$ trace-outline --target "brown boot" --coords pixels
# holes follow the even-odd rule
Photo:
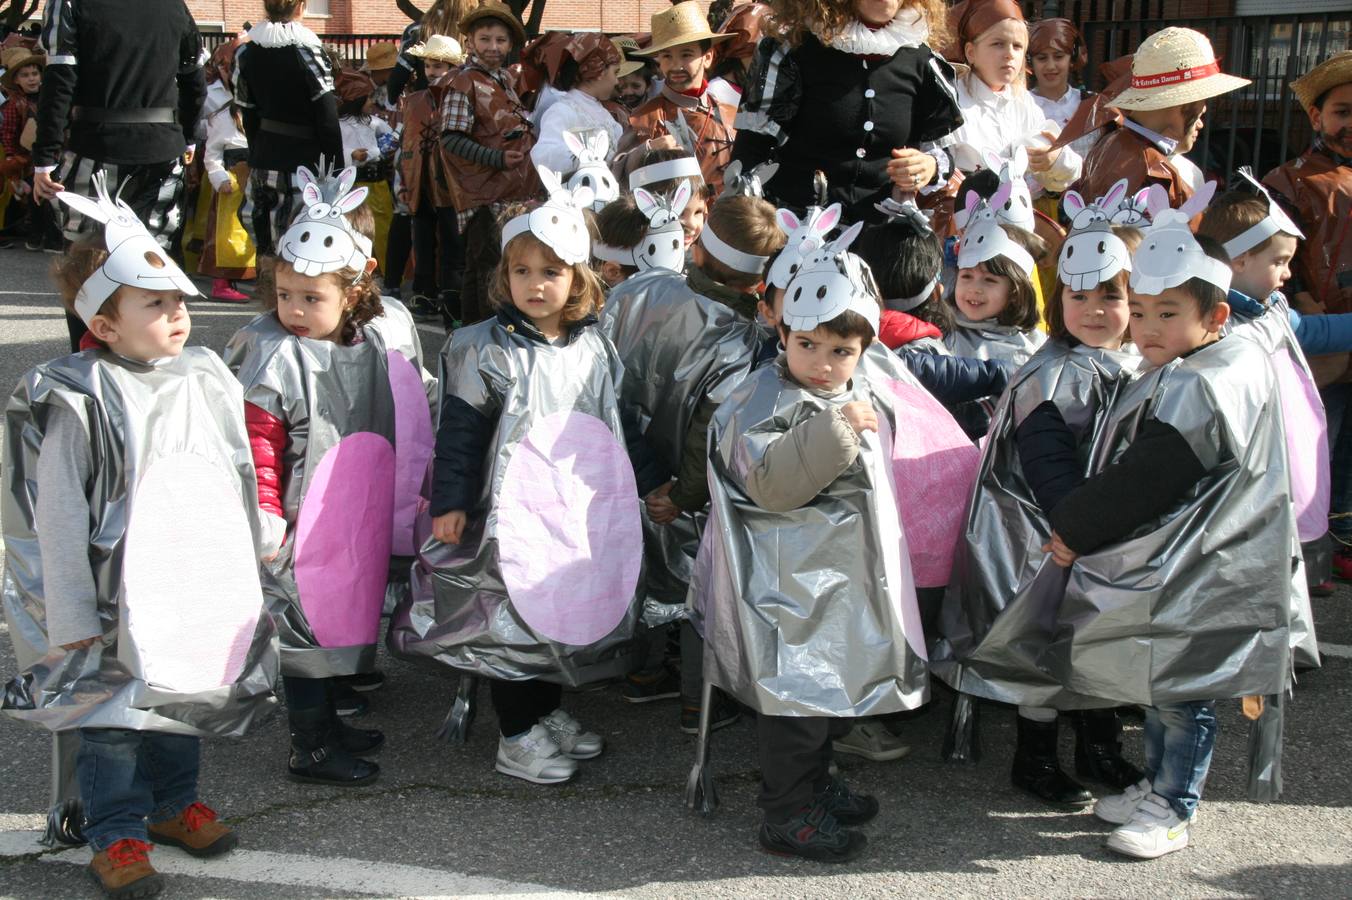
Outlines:
[[[214,857],[229,852],[238,844],[238,837],[229,827],[217,821],[217,814],[203,803],[195,801],[177,817],[168,821],[148,825],[147,830],[150,837],[155,843],[178,847],[193,856],[201,858]]]
[[[148,853],[152,848],[150,844],[136,839],[122,839],[109,846],[106,850],[95,853],[88,867],[89,871],[108,897],[123,900],[154,897],[160,893],[164,886],[162,877],[153,869],[148,859]]]

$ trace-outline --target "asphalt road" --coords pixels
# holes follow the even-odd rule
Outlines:
[[[174,897],[544,896],[581,893],[639,897],[1044,896],[1192,897],[1199,896],[1346,897],[1352,895],[1352,613],[1352,589],[1342,585],[1335,596],[1314,601],[1320,639],[1327,649],[1324,668],[1303,675],[1289,710],[1285,750],[1286,795],[1275,805],[1245,800],[1246,732],[1235,702],[1222,704],[1220,740],[1191,848],[1155,862],[1124,861],[1101,847],[1108,828],[1088,814],[1052,811],[1015,791],[1007,780],[1013,745],[1013,709],[993,705],[983,708],[984,759],[974,767],[945,764],[938,756],[951,698],[943,691],[905,726],[913,754],[893,763],[875,764],[844,758],[841,768],[853,787],[878,795],[883,813],[866,828],[871,847],[864,857],[842,868],[787,861],[758,852],[754,729],[747,721],[717,734],[713,753],[723,804],[710,819],[686,813],[681,800],[695,742],[679,733],[675,702],[627,706],[614,688],[567,696],[566,703],[587,727],[606,736],[608,751],[569,786],[537,787],[494,773],[495,722],[485,696],[468,746],[452,746],[435,739],[456,683],[450,674],[384,658],[387,688],[371,696],[373,713],[361,722],[388,732],[381,779],[371,787],[343,790],[293,784],[283,776],[287,742],[283,721],[276,717],[246,739],[206,744],[201,793],[241,834],[241,848],[223,860],[200,863],[169,847],[152,854]],[[28,898],[99,896],[83,870],[87,850],[46,850],[35,843],[48,801],[49,738],[45,733],[4,718],[0,723],[0,896]],[[0,381],[7,389],[33,364],[66,352],[65,326],[46,274],[50,256],[0,250]],[[193,341],[219,349],[254,310],[201,302],[193,306]],[[7,641],[0,641],[0,676],[7,680],[16,667]],[[1128,724],[1128,753],[1140,759],[1140,724]],[[431,329],[422,334],[427,352],[438,350],[442,335]],[[1070,761],[1072,743],[1063,735],[1063,759]]]

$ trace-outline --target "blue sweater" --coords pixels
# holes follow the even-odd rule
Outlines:
[[[1289,320],[1301,349],[1308,356],[1348,352],[1352,352],[1352,313],[1321,315],[1303,315],[1292,309],[1288,311]],[[1277,292],[1265,304],[1236,290],[1232,289],[1229,293],[1228,302],[1235,313],[1247,319],[1256,319],[1266,311],[1273,299],[1282,296]]]

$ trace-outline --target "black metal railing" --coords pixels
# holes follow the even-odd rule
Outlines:
[[[1192,28],[1208,35],[1225,72],[1252,80],[1251,85],[1208,101],[1207,122],[1198,145],[1189,155],[1198,165],[1214,174],[1227,175],[1240,165],[1250,165],[1259,176],[1303,150],[1311,137],[1308,117],[1289,88],[1291,82],[1334,53],[1351,47],[1352,13],[1327,13],[1179,19],[1088,21],[1081,25],[1091,60],[1086,72],[1094,90],[1103,88],[1096,74],[1100,64],[1132,52],[1146,36],[1172,24]]]
[[[373,44],[386,43],[399,43],[402,35],[396,34],[318,34],[322,44],[336,49],[343,61],[355,65],[364,64],[367,48]],[[208,54],[233,37],[231,33],[202,33],[202,37]]]

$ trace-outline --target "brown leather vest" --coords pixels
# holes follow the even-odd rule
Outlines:
[[[449,84],[445,79],[422,90],[406,95],[404,102],[404,127],[401,139],[400,170],[410,212],[416,212],[424,198],[435,207],[451,207],[455,205],[450,179],[450,156],[441,145],[441,104]]]
[[[683,113],[687,122],[698,138],[697,155],[705,181],[714,188],[715,194],[721,193],[723,185],[723,171],[731,161],[733,143],[736,133],[733,125],[736,114],[736,107],[718,103],[707,91],[697,98],[676,93],[664,87],[661,93],[640,106],[629,119],[631,132],[621,144],[622,150],[642,143],[655,136],[666,134],[666,130],[660,124],[664,121],[674,121],[678,110]],[[640,161],[640,152],[627,169],[632,170]]]
[[[1352,312],[1352,167],[1335,165],[1329,156],[1312,149],[1268,173],[1263,180],[1264,184],[1287,201],[1298,215],[1298,222],[1305,235],[1295,258],[1295,269],[1306,290],[1331,313]]]
[[[525,157],[517,166],[501,170],[477,164],[456,155],[450,155],[451,179],[457,211],[463,212],[493,203],[534,199],[542,190],[538,176],[530,160],[530,152],[535,142],[527,111],[511,87],[503,87],[483,68],[470,63],[451,76],[448,88],[469,97],[474,113],[474,123],[470,136],[472,140],[491,149],[520,151]]]
[[[1082,177],[1071,187],[1087,199],[1104,196],[1116,181],[1123,178],[1127,179],[1129,193],[1134,193],[1152,184],[1159,184],[1168,191],[1170,205],[1176,207],[1191,196],[1192,192],[1186,181],[1158,148],[1141,135],[1124,127],[1118,127],[1101,136],[1084,160]]]

